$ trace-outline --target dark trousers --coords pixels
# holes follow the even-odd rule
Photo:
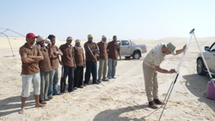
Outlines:
[[[60,90],[62,94],[63,93],[65,92],[66,85],[66,81],[67,75],[69,77],[68,80],[68,92],[69,92],[73,91],[74,81],[74,67],[63,66],[62,69],[61,86],[60,84],[61,88]]]
[[[74,72],[75,73],[74,78],[74,87],[80,87],[82,85],[83,81],[83,66],[77,66]]]
[[[86,61],[86,66],[85,79],[84,84],[89,84],[90,76],[91,72],[92,73],[93,79],[93,84],[97,82],[97,60],[96,62]]]

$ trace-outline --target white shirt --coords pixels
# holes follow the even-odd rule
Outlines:
[[[153,48],[152,49],[147,55],[144,60],[143,63],[153,68],[155,68],[155,66],[160,66],[161,62],[163,61],[165,56],[166,56],[166,54],[162,52],[162,48],[164,44],[165,45],[166,44],[161,43],[157,45]]]

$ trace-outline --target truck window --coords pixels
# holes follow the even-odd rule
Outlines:
[[[215,45],[214,43],[210,49],[210,51],[215,51]]]
[[[125,40],[126,41],[122,41],[122,46],[127,45],[129,45],[129,42]]]

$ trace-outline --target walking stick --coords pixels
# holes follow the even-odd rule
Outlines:
[[[161,114],[159,118],[159,121],[160,121],[164,112],[164,110],[167,104],[171,94],[176,82],[177,82],[177,78],[178,78],[181,65],[184,58],[187,50],[189,46],[190,42],[191,39],[194,34],[194,30],[196,29],[192,29],[190,32],[190,36],[187,42],[187,44],[183,55],[182,56],[182,57],[177,68],[177,72],[175,78],[171,84],[167,92],[167,94],[164,100],[165,105],[164,106]]]

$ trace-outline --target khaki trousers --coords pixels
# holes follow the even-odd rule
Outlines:
[[[40,75],[41,80],[41,84],[40,87],[41,85],[40,89],[41,87],[40,93],[39,100],[44,101],[42,100],[48,99],[48,95],[49,81],[50,77],[49,79],[51,72],[52,71],[47,71],[49,72],[41,72]]]
[[[108,59],[99,59],[99,64],[98,77],[99,82],[101,79],[103,73],[103,80],[105,80],[106,75],[107,71]]]
[[[153,99],[158,99],[158,85],[157,78],[157,74],[156,70],[149,66],[143,63],[143,71],[145,83],[145,88],[148,100],[149,101],[153,101]]]

